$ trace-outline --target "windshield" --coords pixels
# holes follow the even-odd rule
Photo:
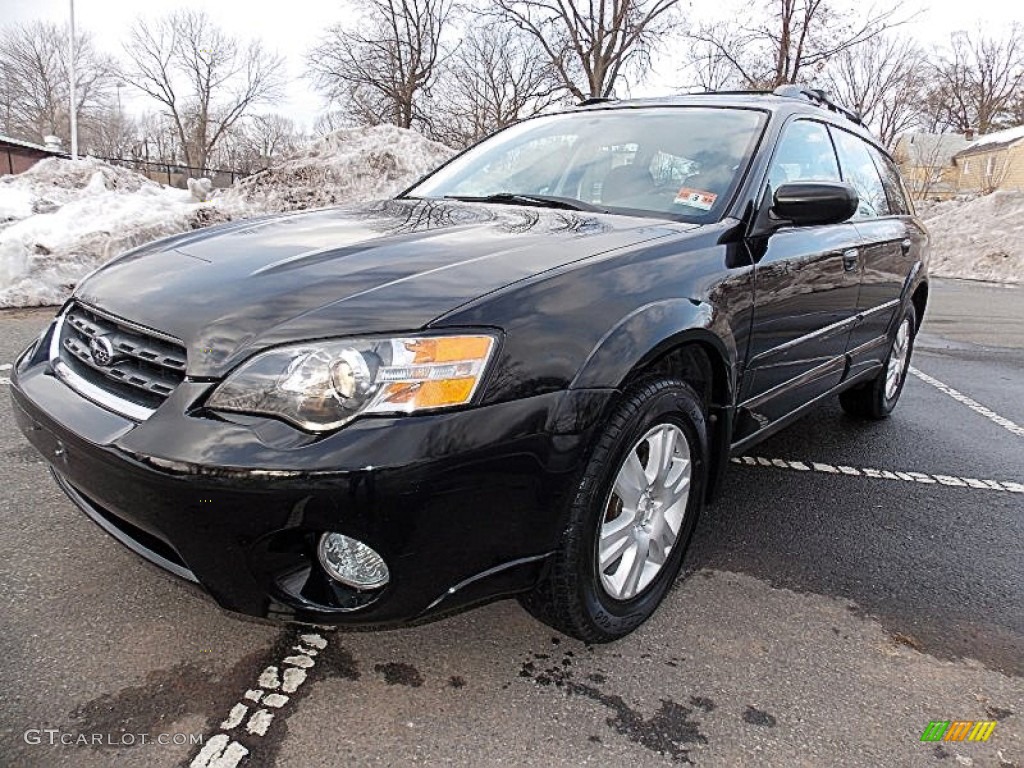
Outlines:
[[[568,113],[525,120],[483,141],[407,192],[407,196],[430,198],[452,197],[497,202],[544,205],[578,203],[582,209],[655,216],[699,223],[719,220],[753,152],[766,116],[764,112],[729,108],[663,107]]]

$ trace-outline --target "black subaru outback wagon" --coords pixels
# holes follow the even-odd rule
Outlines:
[[[20,356],[10,380],[17,420],[69,497],[107,532],[150,562],[204,587],[223,608],[261,617],[368,626],[410,622],[510,594],[549,625],[589,642],[609,641],[629,633],[652,614],[676,577],[700,511],[733,455],[775,432],[833,394],[852,415],[885,418],[900,397],[916,331],[927,301],[927,240],[891,158],[850,113],[816,92],[790,86],[773,94],[723,94],[595,103],[517,123],[466,151],[393,200],[241,221],[144,245],[115,259],[84,280],[41,338]]]

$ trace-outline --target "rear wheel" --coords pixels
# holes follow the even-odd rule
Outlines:
[[[874,420],[883,419],[889,415],[899,400],[909,368],[917,326],[916,314],[912,303],[908,305],[897,327],[896,334],[885,362],[877,377],[866,383],[843,392],[839,396],[841,405],[846,412],[853,416]]]
[[[678,573],[702,503],[707,463],[706,421],[699,397],[685,382],[669,379],[648,380],[626,391],[592,453],[570,510],[569,524],[540,584],[520,601],[532,614],[554,628],[587,642],[609,642],[630,633],[655,611]]]

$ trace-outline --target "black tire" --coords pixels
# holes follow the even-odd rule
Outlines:
[[[913,304],[908,304],[896,326],[896,331],[881,370],[875,378],[858,386],[842,392],[839,396],[840,403],[845,412],[854,417],[869,420],[880,420],[888,417],[898,402],[904,386],[909,368],[917,329],[917,318]],[[895,390],[891,396],[887,395],[887,377],[889,366],[897,346],[897,339],[901,326],[909,320],[909,335],[905,363]]]
[[[610,642],[629,634],[653,614],[676,578],[702,506],[708,466],[708,444],[706,418],[701,401],[692,388],[682,381],[662,378],[643,380],[624,392],[591,453],[576,494],[571,503],[565,533],[542,578],[533,591],[520,597],[520,602],[533,616],[559,631],[588,643]],[[619,468],[639,441],[659,424],[675,425],[683,431],[690,451],[691,471],[689,494],[679,531],[663,565],[647,586],[630,599],[618,600],[611,597],[602,585],[598,569],[598,538]]]

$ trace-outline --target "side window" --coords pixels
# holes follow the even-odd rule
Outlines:
[[[844,180],[852,184],[858,193],[860,200],[858,209],[853,218],[862,219],[884,216],[890,213],[888,201],[881,178],[870,153],[868,144],[854,135],[842,130],[834,129],[833,133],[843,173]]]
[[[832,143],[827,130],[823,124],[807,120],[799,120],[787,126],[779,142],[769,173],[769,182],[773,190],[786,182],[807,181],[840,181],[840,173]]]
[[[891,213],[898,215],[907,215],[911,213],[906,191],[895,163],[887,156],[872,145],[869,150],[881,175],[881,179],[887,196]]]

